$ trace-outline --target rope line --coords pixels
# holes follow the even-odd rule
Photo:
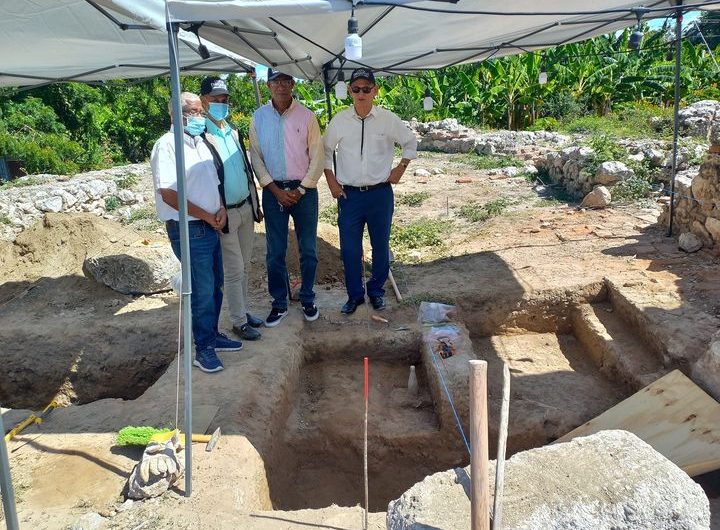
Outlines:
[[[469,443],[465,434],[451,395],[446,384],[444,377],[435,357],[435,353],[431,348],[430,350],[431,356],[434,364],[440,377],[440,380],[451,407],[457,426],[467,450],[469,455],[471,453],[471,449]]]

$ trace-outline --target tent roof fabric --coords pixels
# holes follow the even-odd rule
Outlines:
[[[4,2],[0,10],[0,47],[3,51],[0,63],[0,86],[34,86],[60,81],[99,81],[121,78],[138,78],[165,75],[169,72],[168,38],[165,28],[143,27],[138,22],[111,9],[100,9],[87,0],[33,0],[20,2]],[[198,73],[223,71],[246,72],[254,70],[254,64],[233,53],[207,43],[211,57],[204,61],[197,52],[198,42],[194,34],[181,32],[179,45],[180,63],[184,73]],[[118,24],[127,24],[130,29],[123,30]]]
[[[534,0],[461,0],[457,3],[403,0],[394,2],[371,0],[359,3],[354,9],[363,41],[363,57],[358,62],[344,61],[343,49],[352,2],[348,0],[275,0],[262,2],[254,0],[168,0],[167,8],[170,19],[178,22],[205,21],[199,33],[205,38],[242,56],[300,78],[323,79],[323,70],[351,70],[360,65],[370,67],[380,74],[404,73],[471,62],[578,41],[633,25],[637,22],[635,8],[649,8],[643,19],[665,17],[674,14],[670,1],[661,0],[549,0],[539,3]],[[166,26],[165,0],[96,0],[101,4],[111,6],[157,28]],[[715,6],[716,1],[701,2],[702,6]]]

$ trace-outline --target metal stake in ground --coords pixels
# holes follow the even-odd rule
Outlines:
[[[470,360],[470,420],[471,442],[471,480],[472,486],[471,509],[471,530],[490,530],[489,518],[488,451],[487,387],[487,362],[480,360]]]
[[[0,442],[0,490],[2,497],[2,501],[7,530],[18,530],[19,526],[16,512],[16,508],[14,494],[10,472],[9,461],[6,443],[4,437]],[[5,434],[1,411],[0,414],[0,433]]]
[[[508,431],[509,404],[510,398],[510,375],[509,368],[507,363],[503,363],[503,376],[502,397],[500,423],[498,438],[496,469],[495,489],[493,511],[492,530],[500,530],[502,517],[502,500],[504,480],[504,470],[506,451],[506,446]]]
[[[364,480],[365,502],[364,525],[364,529],[367,530],[368,526],[369,499],[368,478],[368,412],[369,390],[369,362],[368,357],[364,357],[364,399],[365,403],[364,426]]]

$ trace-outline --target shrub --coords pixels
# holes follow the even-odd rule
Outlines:
[[[109,212],[114,211],[118,209],[120,205],[120,199],[116,196],[112,195],[105,198],[105,210]]]
[[[556,120],[565,119],[572,119],[581,115],[585,112],[586,107],[586,103],[580,100],[568,92],[557,92],[549,94],[542,103],[538,106],[538,111],[541,116],[555,118]]]
[[[526,128],[531,131],[538,131],[542,130],[549,131],[557,131],[560,125],[558,120],[551,116],[547,116],[549,117],[538,118],[530,127]]]
[[[138,175],[133,173],[129,173],[127,175],[114,179],[118,189],[129,189],[133,187],[138,183],[140,179]]]
[[[459,214],[460,216],[471,222],[481,222],[502,214],[510,203],[508,199],[502,197],[482,205],[475,203],[467,203],[460,207]]]
[[[644,177],[636,175],[618,183],[611,188],[611,196],[613,202],[630,202],[649,197],[653,190],[651,181]]]
[[[136,221],[147,220],[156,220],[156,211],[154,207],[150,206],[143,207],[132,210],[129,220],[131,223]]]
[[[422,203],[430,197],[430,193],[423,191],[421,192],[416,192],[405,194],[398,196],[397,201],[400,204],[412,207],[418,207],[422,205]]]
[[[337,202],[335,202],[322,209],[319,213],[319,219],[332,225],[337,227],[338,221],[338,209]]]
[[[450,224],[446,221],[434,219],[423,218],[404,225],[392,225],[390,240],[392,247],[398,250],[408,250],[431,246],[435,246],[443,244],[443,235],[449,228]]]

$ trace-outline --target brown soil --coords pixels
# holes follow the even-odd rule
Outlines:
[[[574,298],[590,296],[607,277],[645,292],[650,307],[648,318],[672,318],[677,340],[701,355],[720,313],[720,272],[717,255],[707,249],[688,256],[655,223],[658,209],[633,206],[583,212],[564,204],[541,205],[525,179],[497,179],[463,165],[455,156],[425,155],[413,167],[442,168],[447,174],[427,179],[406,175],[395,196],[426,190],[431,196],[421,207],[397,206],[397,223],[427,217],[453,221],[441,245],[409,250],[393,270],[407,302],[399,304],[389,295],[388,324],[369,319],[372,311],[362,308],[350,318],[338,314],[344,298],[336,228],[322,222],[319,231],[318,322],[305,323],[295,305],[280,327],[262,330],[262,341],[245,344],[242,352],[223,355],[227,370],[214,376],[193,372],[194,404],[218,407],[207,428],[223,427],[223,439],[214,453],[194,450],[193,496],[181,498],[184,486],[158,500],[123,506],[117,497],[140,452],[113,447],[114,432],[127,424],[173,425],[175,420],[177,325],[177,299],[173,294],[135,298],[116,293],[81,276],[82,259],[100,246],[129,244],[146,238],[163,239],[161,234],[135,233],[113,222],[90,216],[49,215],[44,223],[24,232],[13,247],[0,243],[0,342],[7,375],[0,378],[0,403],[39,409],[59,391],[76,404],[58,411],[10,443],[12,469],[22,527],[64,528],[90,511],[106,516],[107,528],[309,528],[361,528],[362,512],[357,508],[328,507],[332,503],[351,507],[362,503],[362,356],[371,356],[370,465],[372,511],[383,512],[385,503],[432,470],[447,468],[462,459],[462,445],[455,431],[452,439],[437,436],[435,412],[424,391],[419,407],[409,406],[403,394],[409,364],[418,359],[417,301],[431,299],[458,303],[460,320],[471,330],[475,354],[490,361],[491,424],[495,424],[500,360],[508,361],[513,371],[511,451],[544,443],[621,399],[628,390],[598,373],[573,335],[568,316]],[[262,316],[269,307],[264,268],[264,237],[259,226],[251,280],[251,309]],[[479,224],[460,218],[458,208],[470,199],[483,203],[501,196],[512,198],[506,213]],[[384,514],[372,513],[369,527],[384,528]],[[321,182],[321,210],[332,202]],[[465,176],[473,180],[468,184],[454,183]],[[225,313],[221,325],[229,328]]]

